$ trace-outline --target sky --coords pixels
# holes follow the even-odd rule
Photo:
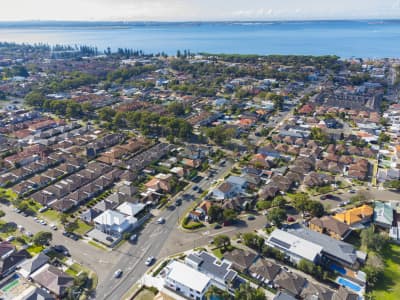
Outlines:
[[[0,0],[0,21],[31,20],[51,20],[126,21],[212,21],[235,20],[263,21],[274,20],[343,19],[387,19],[400,18],[400,0]]]

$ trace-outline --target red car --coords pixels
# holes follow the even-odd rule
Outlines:
[[[287,222],[293,222],[296,220],[292,217],[291,216],[287,217]]]

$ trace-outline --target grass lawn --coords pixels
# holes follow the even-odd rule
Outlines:
[[[50,209],[49,209],[44,212],[40,214],[42,216],[49,221],[53,222],[57,222],[59,219],[59,213],[57,211]]]
[[[75,232],[76,233],[80,235],[84,235],[85,234],[93,228],[93,226],[91,226],[82,221],[78,219],[77,222],[77,223],[79,227]]]
[[[221,248],[215,248],[217,249],[213,249],[212,252],[217,258],[222,259],[223,257],[223,255],[221,251]]]
[[[33,256],[41,252],[44,248],[45,247],[38,245],[40,246],[36,246],[34,245],[29,247],[28,246],[27,251]]]
[[[400,296],[400,246],[398,245],[391,244],[383,250],[382,256],[385,260],[385,266],[384,275],[377,283],[374,288],[373,294],[377,300],[398,300]]]
[[[90,241],[87,243],[95,247],[105,251],[109,251],[108,250],[105,246],[102,246],[102,245],[98,243],[93,241]]]

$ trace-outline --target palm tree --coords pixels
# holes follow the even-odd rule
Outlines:
[[[220,289],[213,285],[207,290],[207,291],[205,295],[207,299],[208,300],[209,300],[214,296],[215,296],[222,300],[230,299],[231,298],[230,294],[226,291]]]

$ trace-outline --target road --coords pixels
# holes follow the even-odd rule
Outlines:
[[[123,295],[137,282],[148,269],[144,262],[148,256],[155,256],[157,259],[192,248],[182,249],[179,246],[179,241],[175,242],[171,237],[180,236],[186,240],[188,234],[192,240],[193,235],[181,231],[178,227],[179,221],[190,208],[194,205],[193,200],[183,200],[182,205],[177,207],[172,211],[167,209],[155,212],[156,217],[144,227],[142,231],[138,234],[138,240],[134,246],[128,242],[112,252],[120,254],[116,260],[112,254],[110,257],[114,262],[112,268],[102,271],[107,273],[106,280],[98,284],[96,299],[122,299]],[[208,190],[211,186],[212,178],[204,177],[199,183],[190,185],[182,192],[175,196],[172,200],[179,197],[180,198],[183,193],[188,194],[194,199],[199,197],[198,193],[192,190],[192,186],[196,185],[204,190]],[[227,161],[225,165],[219,169],[217,173],[214,177],[215,180],[222,178],[229,172],[233,164],[231,161]],[[118,279],[113,278],[113,273],[119,269],[123,270],[123,276]],[[166,221],[164,225],[156,224],[155,220],[162,216]]]

